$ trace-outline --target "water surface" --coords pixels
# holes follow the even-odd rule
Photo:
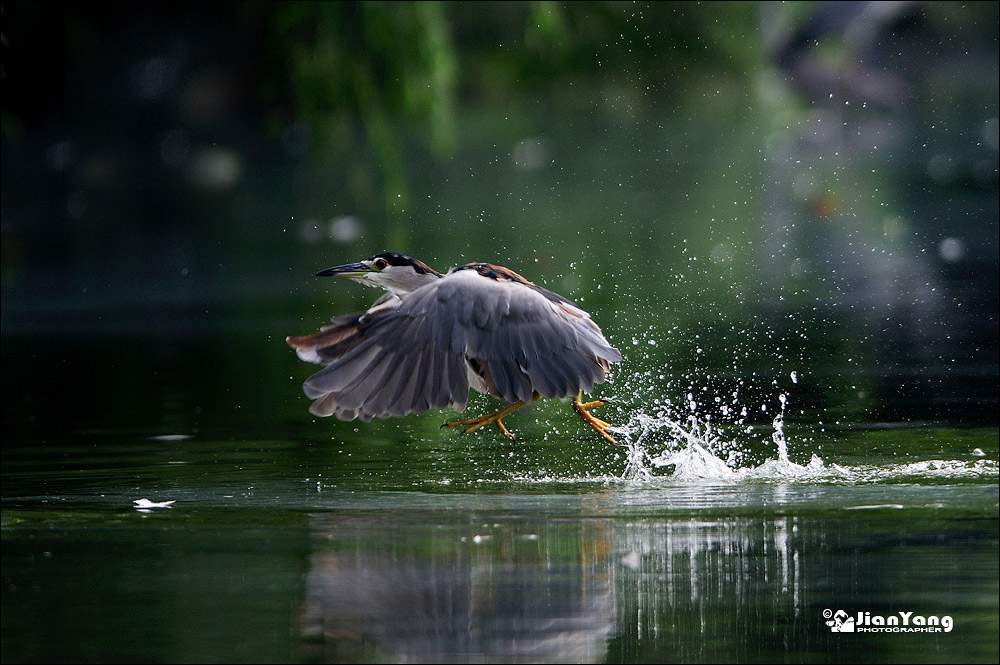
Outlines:
[[[401,425],[400,439],[327,440],[317,434],[295,440],[218,440],[112,431],[58,444],[3,447],[3,659],[13,661],[68,660],[350,662],[682,662],[745,661],[814,662],[988,662],[997,656],[997,433],[995,429],[851,428],[826,434],[822,443],[801,444],[794,431],[785,436],[802,462],[771,460],[727,476],[704,470],[704,450],[662,443],[676,454],[672,464],[626,480],[627,452],[587,437],[546,434],[542,425],[521,418],[522,441],[514,445],[493,434],[464,437]],[[932,633],[832,633],[823,614],[825,610],[891,616],[902,612],[953,619],[952,631]],[[570,455],[595,462],[589,472],[561,460]],[[133,501],[143,498],[172,505],[141,509]]]

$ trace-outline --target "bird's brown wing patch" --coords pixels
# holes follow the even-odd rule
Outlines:
[[[543,287],[537,285],[510,269],[503,266],[486,263],[469,263],[457,268],[452,271],[465,270],[471,270],[485,277],[501,282],[517,283],[525,286],[542,295],[547,299],[561,306],[573,318],[590,317],[578,305],[564,297]]]
[[[365,313],[354,313],[346,315],[335,317],[329,325],[325,326],[318,332],[309,335],[293,336],[286,337],[286,343],[297,351],[300,358],[309,362],[321,363],[328,362],[332,356],[338,355],[332,350],[339,347],[339,354],[346,350],[344,343],[358,336],[358,330],[359,322]]]

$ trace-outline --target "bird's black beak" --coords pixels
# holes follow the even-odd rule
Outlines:
[[[375,272],[375,269],[365,262],[357,262],[359,263],[346,264],[325,269],[314,273],[315,276],[335,276],[353,278],[359,278],[368,273]]]

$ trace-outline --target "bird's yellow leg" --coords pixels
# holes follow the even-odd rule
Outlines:
[[[465,427],[464,433],[468,433],[488,424],[495,423],[503,435],[506,439],[514,440],[514,435],[506,428],[501,419],[524,407],[530,402],[518,401],[494,413],[467,420],[445,423],[440,427]],[[541,397],[538,393],[534,393],[531,401],[533,402]]]
[[[582,402],[582,391],[580,391],[573,401],[573,407],[582,420],[594,429],[606,440],[611,443],[618,443],[607,431],[613,425],[590,414],[589,409],[598,407],[604,405],[603,401],[597,400],[586,403]]]

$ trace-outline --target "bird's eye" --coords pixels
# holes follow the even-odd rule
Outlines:
[[[387,267],[388,263],[384,258],[378,258],[373,263],[374,267],[379,270],[383,270]]]

